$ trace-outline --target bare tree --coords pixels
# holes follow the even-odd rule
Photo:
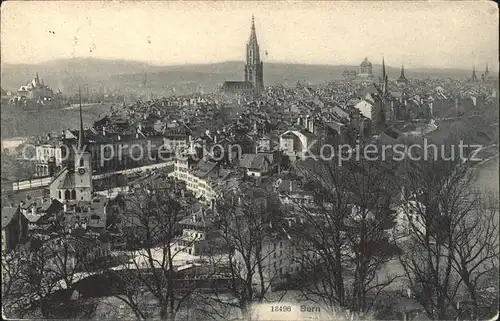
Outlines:
[[[277,250],[275,246],[283,235],[281,215],[277,202],[263,188],[246,184],[241,184],[239,194],[229,192],[217,201],[216,208],[222,242],[222,246],[228,250],[227,258],[217,264],[224,267],[220,269],[227,277],[226,293],[219,291],[213,291],[206,297],[207,301],[201,312],[208,317],[215,318],[234,316],[231,308],[239,310],[244,318],[252,318],[252,304],[266,302],[266,296],[278,280],[280,275],[280,271],[276,264],[277,258]]]
[[[19,250],[2,257],[2,306],[7,317],[17,317],[21,318],[39,313],[43,316],[46,316],[45,302],[44,299],[57,290],[57,278],[51,265],[49,256],[46,250],[41,247],[39,242],[32,242],[33,246],[28,250]]]
[[[457,246],[457,237],[456,230],[476,205],[470,188],[471,177],[466,163],[460,164],[456,162],[440,160],[429,160],[418,162],[408,162],[406,170],[407,177],[403,195],[404,201],[404,214],[409,225],[410,234],[404,245],[405,252],[400,259],[414,297],[423,307],[428,317],[432,319],[443,319],[456,317],[457,313],[456,309],[459,299],[458,295],[462,281],[459,276],[454,273],[454,250]]]
[[[489,315],[482,315],[480,310],[490,306],[496,303],[482,300],[479,294],[483,283],[486,277],[498,269],[499,250],[498,237],[498,200],[487,200],[483,202],[481,199],[477,200],[472,199],[476,206],[467,212],[461,220],[457,222],[453,232],[456,235],[453,250],[453,268],[459,275],[467,290],[467,297],[472,306],[462,305],[462,310],[466,310],[471,319],[476,319],[484,317],[492,317]]]
[[[359,313],[367,312],[373,302],[382,289],[391,284],[395,277],[390,275],[383,281],[377,279],[382,266],[398,253],[398,249],[391,241],[386,231],[392,222],[392,214],[390,210],[392,190],[391,180],[395,179],[389,175],[394,169],[383,167],[380,163],[357,160],[339,166],[336,162],[310,162],[299,168],[300,173],[310,182],[309,190],[314,194],[314,204],[294,204],[300,208],[299,215],[304,223],[297,231],[297,238],[302,244],[302,254],[309,252],[314,253],[312,261],[309,256],[301,258],[302,270],[313,279],[303,291],[310,298],[320,298],[333,313],[336,306],[348,308]]]
[[[174,249],[174,245],[179,238],[178,224],[185,216],[182,206],[178,201],[180,195],[179,191],[174,189],[174,184],[167,179],[156,180],[152,177],[146,180],[125,199],[125,211],[121,219],[122,223],[133,230],[140,249],[129,253],[127,262],[117,271],[112,274],[117,276],[126,293],[115,295],[130,307],[138,318],[144,319],[152,317],[154,310],[158,308],[161,319],[174,320],[176,315],[183,303],[192,293],[192,289],[182,291],[175,286],[177,275],[175,263],[183,248]],[[155,304],[144,304],[147,302]]]
[[[299,262],[301,272],[299,276],[306,280],[307,284],[301,286],[301,292],[306,299],[316,301],[322,301],[330,314],[335,313],[335,306],[344,307],[347,303],[345,285],[345,258],[343,254],[347,247],[345,234],[343,230],[344,220],[348,215],[348,191],[338,182],[340,169],[335,163],[309,162],[307,167],[297,166],[297,170],[304,178],[306,182],[304,189],[313,192],[314,199],[310,202],[298,200],[292,202],[290,207],[295,208],[295,214],[298,218],[298,222],[292,230],[297,250],[303,253],[314,253],[315,256],[301,255],[296,258]]]

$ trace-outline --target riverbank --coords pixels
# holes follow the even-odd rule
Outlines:
[[[496,155],[492,156],[478,164],[473,168],[474,178],[474,187],[485,193],[494,195],[498,197],[499,195],[500,184],[499,179],[499,154],[497,153]]]
[[[40,112],[31,112],[20,109],[14,109],[2,110],[1,121],[1,133],[2,141],[22,137],[44,136],[48,133],[60,132],[64,129],[71,128],[79,128],[79,113],[78,108],[68,109],[42,109],[41,107]],[[83,115],[83,119],[85,126],[90,126],[97,120],[102,117],[110,111],[111,105],[107,104],[101,105],[102,104],[86,106]]]

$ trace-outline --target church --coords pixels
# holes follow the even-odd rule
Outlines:
[[[55,199],[62,203],[67,203],[68,201],[91,202],[93,197],[91,153],[86,150],[86,146],[84,144],[84,133],[82,113],[81,102],[80,105],[80,125],[78,149],[77,153],[73,153],[75,159],[73,164],[63,168],[52,180],[49,185],[50,195],[51,199]]]
[[[245,81],[226,81],[223,85],[222,89],[225,93],[232,94],[241,94],[258,93],[264,89],[263,74],[263,64],[260,58],[260,50],[256,34],[254,17],[252,15],[252,21],[250,38],[246,48]]]

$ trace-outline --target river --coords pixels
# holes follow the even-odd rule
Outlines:
[[[499,180],[499,156],[498,154],[482,164],[478,164],[476,168],[474,168],[475,177],[474,184],[475,182],[475,187],[484,192],[492,194],[498,196],[500,187]]]

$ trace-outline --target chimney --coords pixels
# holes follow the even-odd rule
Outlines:
[[[32,215],[36,215],[37,214],[37,210],[36,205],[37,204],[33,205],[31,209],[31,213]]]
[[[68,211],[68,208],[67,203],[64,203],[63,207],[63,211],[66,212]]]
[[[106,136],[106,128],[107,127],[103,126],[102,131],[102,135],[105,136]]]
[[[290,220],[288,220],[288,226],[291,227],[292,223],[292,221]]]
[[[303,126],[307,129],[309,129],[309,125],[310,117],[311,116],[307,115],[305,121],[305,125]]]
[[[308,130],[312,133],[314,133],[314,120],[312,117],[309,121],[309,125]]]
[[[289,183],[289,189],[291,193],[293,189],[293,185],[291,180]]]
[[[192,218],[193,222],[196,222],[196,215],[194,214],[193,213]]]

